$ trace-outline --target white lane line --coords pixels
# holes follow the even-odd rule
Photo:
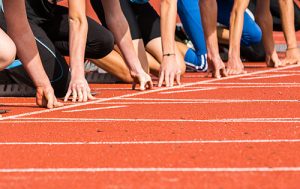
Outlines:
[[[101,118],[61,118],[57,117],[59,118],[21,118],[14,120],[7,120],[6,123],[10,123],[41,122],[47,123],[51,122],[55,123],[68,122],[72,122],[76,123],[83,122],[116,122],[176,122],[180,122],[187,123],[185,122],[196,123],[300,123],[300,118],[249,118],[227,119],[215,119],[201,120],[193,119],[195,120],[189,119],[137,119],[129,119]]]
[[[181,141],[133,141],[103,142],[0,142],[0,145],[143,145],[170,144],[216,144],[247,143],[299,143],[300,139],[257,139],[255,140],[201,140]]]
[[[277,78],[285,77],[294,76],[299,76],[300,74],[276,74],[278,75],[274,75],[258,76],[243,78],[239,79],[241,80],[249,80],[262,79]]]
[[[211,90],[228,89],[242,89],[247,88],[245,89],[256,88],[299,88],[300,86],[300,85],[292,85],[280,86],[277,85],[273,86],[228,86],[210,87],[186,87],[182,90],[175,90],[164,92],[159,93],[162,94],[167,94],[184,93],[192,92],[205,91]]]
[[[215,90],[219,88],[217,87],[199,87],[195,89],[191,89],[189,90],[187,89],[183,90],[179,90],[175,91],[175,90],[164,92],[160,92],[160,94],[169,94],[178,93],[193,92],[204,91],[211,90]]]
[[[75,112],[80,112],[89,111],[102,110],[111,109],[124,108],[128,106],[110,106],[108,107],[104,107],[94,108],[80,109],[73,110],[63,111],[62,112],[70,113]]]
[[[21,117],[29,116],[38,114],[47,113],[55,111],[73,108],[82,106],[87,105],[91,105],[96,103],[109,101],[114,100],[118,100],[123,98],[132,97],[140,95],[150,94],[152,93],[166,91],[172,89],[181,88],[200,84],[211,83],[211,82],[227,80],[237,78],[245,77],[258,74],[269,73],[280,70],[284,70],[289,69],[300,67],[300,65],[294,65],[290,66],[273,69],[254,72],[249,73],[241,75],[236,75],[222,78],[218,79],[213,79],[196,82],[184,84],[179,86],[177,86],[170,88],[160,88],[152,90],[149,90],[141,92],[135,92],[137,93],[123,95],[109,98],[105,99],[100,99],[83,103],[80,103],[76,104],[53,109],[47,109],[36,111],[9,116],[0,118],[0,122],[2,120],[6,120]]]
[[[268,83],[264,83],[250,82],[235,82],[237,83],[233,82],[234,83],[230,82],[217,82],[213,83],[207,83],[202,85],[262,85],[266,86],[271,85],[300,85],[300,83],[295,82],[293,83],[271,83],[273,82]]]
[[[154,98],[125,98],[121,100],[134,101],[136,101],[132,103],[134,103],[137,101],[148,101],[169,102],[190,102],[209,103],[231,103],[238,102],[236,103],[251,102],[290,102],[295,103],[300,102],[300,99],[291,100],[289,99],[276,100],[270,99],[236,99],[180,99]],[[120,103],[118,102],[112,102],[115,103]],[[148,103],[146,102],[140,102],[143,103]],[[126,103],[125,101],[124,103]]]
[[[72,173],[77,172],[81,173],[90,172],[142,172],[300,172],[300,167],[223,167],[225,168],[219,167],[215,168],[215,167],[206,168],[200,167],[190,167],[192,168],[180,167],[169,168],[167,167],[157,167],[141,168],[135,167],[137,168],[108,168],[110,167],[104,168],[99,168],[15,168],[9,169],[11,168],[6,168],[0,169],[0,173]]]
[[[96,104],[102,105],[106,104],[107,105],[148,105],[167,104],[202,104],[221,103],[300,103],[300,100],[221,100],[217,99],[215,100],[213,99],[209,100],[211,99],[205,100],[207,99],[199,100],[195,100],[194,102],[192,98],[190,101],[180,101],[176,102],[175,100],[173,101],[168,101],[164,102],[160,101],[148,102],[150,101],[144,102],[110,102],[98,103]]]

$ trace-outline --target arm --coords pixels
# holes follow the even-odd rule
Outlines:
[[[135,82],[140,83],[140,89],[143,90],[146,88],[152,88],[152,82],[150,77],[143,69],[134,48],[132,41],[128,24],[125,17],[122,12],[120,5],[119,0],[101,0],[104,8],[106,21],[107,25],[114,35],[116,43],[121,51],[126,63],[130,70],[131,75],[134,79],[134,83],[133,88],[135,88]]]
[[[69,35],[70,49],[70,59],[71,79],[68,91],[65,97],[65,101],[67,101],[70,95],[73,94],[73,102],[76,102],[78,95],[78,102],[86,101],[89,99],[94,99],[90,92],[90,89],[87,82],[85,78],[84,65],[84,57],[86,45],[87,36],[88,28],[87,20],[85,10],[86,5],[84,0],[69,0],[69,25],[70,31]]]
[[[15,43],[17,48],[18,55],[23,63],[24,67],[28,73],[37,89],[37,98],[36,98],[38,106],[45,106],[48,108],[50,108],[62,106],[62,104],[57,102],[53,89],[42,65],[41,61],[36,44],[34,38],[33,34],[28,23],[25,8],[25,0],[4,0],[5,15],[8,33]]]
[[[219,51],[217,33],[217,2],[214,0],[201,0],[199,6],[200,4],[200,9],[203,27],[205,39],[206,40],[207,52],[207,59],[209,68],[208,72],[212,72],[213,77],[218,78],[223,77],[221,76],[226,77],[227,75],[225,68],[225,66],[220,56]]]
[[[287,44],[287,47],[286,58],[283,62],[283,64],[293,64],[297,63],[300,64],[300,50],[298,47],[295,31],[294,18],[294,4],[293,0],[279,0],[280,9],[282,24],[283,30]]]
[[[230,18],[230,36],[229,47],[230,45],[229,54],[229,59],[233,58],[238,59],[240,59],[240,48],[242,33],[244,22],[244,14],[249,3],[249,0],[235,0],[234,3]]]
[[[177,10],[177,0],[161,0],[161,29],[162,43],[163,55],[170,54],[168,55],[163,57],[161,65],[159,81],[159,87],[161,87],[163,83],[163,81],[165,81],[167,87],[172,86],[174,82],[174,78],[176,78],[176,82],[180,85],[180,77],[181,73],[180,68],[175,56],[175,30]]]
[[[255,14],[256,20],[259,25],[261,28],[263,36],[263,42],[266,53],[266,60],[267,66],[272,67],[277,67],[281,65],[281,62],[278,57],[275,47],[275,45],[273,37],[273,21],[272,16],[270,10],[270,0],[259,0],[257,2]]]

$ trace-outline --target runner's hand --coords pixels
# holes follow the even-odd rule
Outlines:
[[[161,66],[158,86],[159,86],[160,88],[165,80],[166,87],[172,87],[174,84],[174,80],[175,78],[178,85],[182,84],[180,82],[181,72],[180,68],[178,64],[175,56],[164,56],[163,59]]]
[[[51,85],[44,87],[37,87],[36,98],[36,104],[41,107],[45,107],[50,109],[55,108],[62,107],[63,105],[63,103],[58,102],[54,94],[53,88],[52,88]]]
[[[139,82],[140,88],[138,88],[142,91],[145,90],[154,88],[153,87],[153,83],[151,77],[145,72],[143,71],[139,74],[132,75],[134,81],[133,82],[132,89],[135,90],[137,82],[138,84]]]
[[[283,65],[299,64],[300,64],[300,48],[292,48],[294,49],[290,49],[286,51],[286,57],[282,62]]]
[[[64,99],[65,102],[68,101],[69,98],[72,94],[72,102],[76,102],[78,98],[78,102],[87,102],[85,101],[96,99],[92,96],[90,88],[85,78],[78,78],[74,77],[76,78],[72,78],[70,82],[68,91]]]

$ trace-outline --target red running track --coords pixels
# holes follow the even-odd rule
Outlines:
[[[299,188],[300,168],[300,66],[295,66],[276,69],[268,69],[262,64],[245,64],[249,74],[220,79],[207,78],[202,74],[189,73],[183,78],[184,84],[173,88],[164,88],[143,92],[131,91],[129,85],[93,85],[93,90],[98,91],[97,100],[92,102],[76,104],[69,103],[63,108],[52,110],[36,108],[32,98],[1,98],[1,107],[11,111],[0,120],[0,188],[145,188]]]

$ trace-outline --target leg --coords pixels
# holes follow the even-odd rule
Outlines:
[[[203,29],[201,19],[199,5],[199,1],[197,0],[178,0],[178,13],[182,22],[184,28],[187,34],[191,40],[195,48],[195,50],[191,49],[189,49],[185,55],[184,59],[187,65],[194,69],[202,71],[206,71],[207,67],[206,62],[206,47]]]
[[[1,43],[0,50],[0,71],[4,69],[10,64],[14,61],[16,54],[16,47],[13,41],[8,37],[4,31],[0,29],[0,39]]]
[[[224,63],[223,62],[220,57],[218,45],[217,32],[217,4],[215,0],[201,0],[200,3],[200,7],[203,26],[206,41],[207,49],[207,56],[208,66],[209,72],[212,72],[214,78],[226,77],[227,75]]]
[[[103,58],[101,59],[91,59],[92,62],[99,67],[110,73],[114,75],[123,81],[127,83],[131,83],[133,81],[125,62],[124,63],[124,59],[122,57],[117,51],[113,50],[112,52]]]
[[[267,66],[272,67],[277,67],[281,65],[281,62],[278,57],[275,47],[273,36],[273,31],[272,16],[270,10],[270,0],[257,0],[256,13],[256,19],[258,23],[262,30],[263,36],[263,41],[266,53],[266,60]]]

